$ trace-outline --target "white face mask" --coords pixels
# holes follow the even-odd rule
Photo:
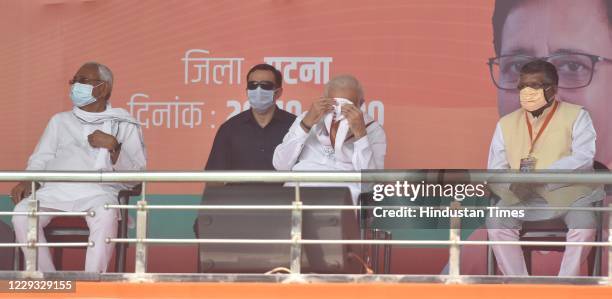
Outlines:
[[[92,103],[97,100],[92,94],[94,88],[104,83],[103,81],[99,85],[93,86],[88,84],[84,84],[76,82],[71,87],[70,96],[74,106],[78,107],[82,107]]]
[[[333,115],[334,115],[333,119],[337,121],[343,120],[345,118],[343,114],[341,112],[341,107],[344,105],[353,105],[353,103],[349,100],[345,98],[333,98],[336,102],[335,106],[334,104],[334,108]]]
[[[274,103],[274,95],[276,90],[264,90],[260,86],[253,90],[247,90],[248,100],[252,108],[256,111],[262,113],[268,110]]]
[[[336,132],[335,143],[330,145],[334,148],[335,157],[344,161],[351,161],[351,156],[346,150],[343,146],[347,136],[350,132],[348,121],[342,113],[342,106],[347,105],[354,105],[351,101],[345,98],[337,98],[333,98],[335,102],[333,111],[325,115],[323,121],[328,133],[332,133],[331,132],[332,123],[339,122],[338,127]]]

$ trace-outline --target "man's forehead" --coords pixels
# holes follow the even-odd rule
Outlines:
[[[90,78],[98,78],[99,75],[97,66],[92,64],[86,64],[88,65],[84,65],[80,68],[79,69],[76,74],[78,76],[84,76]]]
[[[547,84],[551,83],[546,77],[544,73],[532,73],[528,74],[521,74],[520,77],[519,82],[525,84],[534,84],[532,83],[541,84]]]
[[[253,81],[269,81],[273,82],[275,81],[275,77],[273,72],[268,70],[256,70],[250,74],[248,80]]]
[[[336,98],[334,97],[345,98],[351,100],[352,102],[356,102],[359,101],[359,97],[358,92],[355,88],[345,87],[334,87],[336,88],[331,88],[328,92],[328,97]]]
[[[525,80],[543,80],[546,78],[544,74],[545,73],[539,72],[535,73],[520,74],[520,79]]]
[[[514,7],[510,12],[503,26],[501,50],[501,55],[521,54],[540,57],[565,52],[564,49],[571,49],[575,52],[585,53],[605,56],[612,55],[612,45],[609,38],[591,38],[595,36],[607,37],[609,30],[608,21],[602,1],[544,0],[535,0],[533,1],[524,1]]]

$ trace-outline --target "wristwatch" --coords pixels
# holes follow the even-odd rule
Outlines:
[[[313,128],[305,124],[303,120],[301,120],[300,124],[306,129],[309,131]]]

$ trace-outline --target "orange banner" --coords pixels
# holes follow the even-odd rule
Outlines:
[[[487,59],[494,56],[492,16],[494,7],[493,1],[416,0],[401,1],[245,1],[229,4],[223,1],[114,1],[54,0],[20,1],[2,1],[0,64],[2,68],[0,92],[4,107],[0,113],[1,135],[5,145],[0,160],[0,170],[23,170],[47,122],[54,113],[71,109],[68,81],[83,62],[95,61],[108,65],[116,75],[111,105],[127,109],[143,124],[150,170],[203,170],[217,128],[230,117],[247,108],[245,75],[251,66],[264,62],[274,65],[284,74],[284,93],[277,105],[294,113],[306,112],[313,100],[322,94],[324,83],[336,74],[354,74],[364,85],[367,111],[385,127],[388,141],[386,168],[485,168],[490,140],[499,116],[497,97],[502,101],[514,101],[508,107],[518,107],[517,93],[498,91],[491,79]],[[609,131],[603,113],[610,113],[609,101],[601,106],[585,101],[600,101],[594,90],[611,70],[603,61],[601,74],[596,74],[590,88],[560,93],[596,111],[594,118],[600,137]],[[516,22],[502,31],[515,45],[524,37],[544,35],[535,29],[552,30],[550,26],[532,27],[519,35],[513,33],[522,18],[514,16],[527,5],[513,7],[510,16],[502,22]],[[152,191],[162,193],[200,193],[201,185],[159,184]],[[605,136],[598,139],[598,158],[609,164],[607,141]],[[553,17],[556,8],[541,4],[539,12]],[[593,38],[586,31],[575,39]],[[572,43],[571,49],[589,45]],[[598,43],[611,43],[608,36]],[[533,55],[544,56],[550,54],[539,51]],[[580,7],[588,13],[589,3]],[[565,28],[565,34],[572,34],[572,28]],[[606,56],[604,51],[588,53]]]

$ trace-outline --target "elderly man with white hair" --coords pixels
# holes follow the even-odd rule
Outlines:
[[[364,94],[361,85],[357,79],[349,75],[341,75],[330,80],[325,86],[323,97],[315,101],[309,110],[297,118],[285,136],[282,143],[276,147],[273,158],[273,164],[276,170],[309,171],[355,171],[379,169],[383,169],[386,152],[386,138],[384,130],[381,125],[360,109],[364,103]],[[307,184],[301,183],[302,186],[314,185],[319,186],[346,186],[350,188],[354,202],[361,191],[360,183],[317,183]]]
[[[109,101],[112,89],[113,77],[109,67],[93,62],[83,64],[70,81],[70,95],[73,105],[73,110],[55,114],[50,120],[34,151],[30,157],[26,169],[33,171],[87,171],[144,170],[146,165],[146,156],[140,124],[124,109],[111,107]],[[94,211],[96,216],[85,218],[90,232],[89,240],[95,244],[87,249],[85,271],[94,272],[105,272],[113,251],[113,244],[106,244],[105,239],[116,237],[119,212],[113,209],[104,209],[104,204],[116,203],[119,191],[134,186],[121,183],[86,183],[82,182],[64,183],[49,182],[38,185],[35,198],[41,211]],[[18,212],[28,211],[29,203],[32,199],[31,182],[21,182],[11,190],[11,196],[16,205],[14,210]],[[56,271],[48,247],[39,247],[38,252],[38,270],[44,272]],[[12,220],[18,242],[27,243],[27,216],[14,216]],[[53,216],[39,216],[38,242],[46,242],[43,228],[52,220]]]

